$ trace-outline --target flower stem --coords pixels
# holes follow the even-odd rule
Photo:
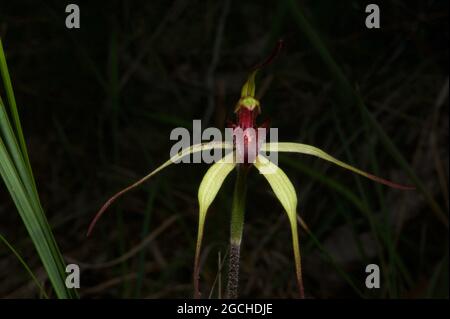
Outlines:
[[[200,295],[199,282],[200,262],[200,249],[203,236],[203,229],[204,228],[199,225],[198,231],[198,235],[196,247],[193,276],[194,288],[194,297],[195,299],[199,299],[201,294]]]
[[[237,169],[237,177],[234,190],[232,212],[231,217],[230,240],[229,266],[228,273],[227,298],[234,299],[238,297],[239,268],[240,260],[240,249],[243,231],[244,221],[245,203],[247,187],[246,186],[246,181],[248,170],[248,166],[240,165]]]

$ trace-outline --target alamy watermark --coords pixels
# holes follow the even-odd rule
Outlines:
[[[65,282],[66,287],[70,289],[76,288],[80,288],[80,269],[79,265],[75,264],[68,264],[65,270],[67,274]]]
[[[68,29],[79,29],[80,27],[80,9],[78,5],[76,4],[68,4],[65,9],[65,12],[68,13],[68,14],[65,20],[65,24]]]
[[[254,163],[257,157],[263,161],[267,159],[274,164],[278,165],[278,154],[277,150],[278,134],[278,128],[249,128],[243,129],[239,127],[235,128],[225,128],[224,134],[220,129],[213,127],[202,129],[201,120],[193,120],[192,134],[187,128],[182,127],[178,127],[172,130],[170,134],[170,141],[177,141],[172,147],[170,151],[170,158],[172,158],[174,163],[205,163],[209,164],[218,162],[220,160],[231,163]],[[202,143],[210,145],[203,150],[182,156],[180,154],[191,147]],[[220,144],[227,146],[225,147],[213,147]],[[234,156],[226,156],[233,152]]]
[[[368,289],[379,288],[380,288],[380,269],[378,265],[376,264],[368,264],[366,267],[365,272],[369,274],[366,277],[365,284]]]

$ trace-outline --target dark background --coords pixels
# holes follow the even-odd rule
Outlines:
[[[155,298],[192,296],[192,272],[198,213],[197,188],[208,166],[204,164],[173,165],[141,188],[119,200],[100,221],[91,238],[84,237],[90,220],[107,198],[168,159],[173,142],[168,139],[173,127],[191,127],[193,119],[204,119],[203,126],[223,127],[226,120],[233,118],[233,109],[250,67],[266,56],[280,37],[286,45],[274,63],[261,72],[256,85],[263,113],[279,131],[280,141],[295,141],[314,145],[355,166],[401,183],[411,183],[402,165],[392,157],[350,98],[340,87],[306,35],[288,1],[229,1],[77,1],[81,10],[81,30],[65,29],[65,1],[1,1],[0,6],[0,29],[31,160],[43,205],[66,261],[81,265],[81,297]],[[303,155],[280,156],[280,164],[296,187],[299,198],[298,211],[322,244],[320,248],[302,230],[300,235],[306,295],[310,298],[421,298],[448,297],[448,228],[418,190],[406,192],[380,186],[321,160]],[[380,1],[381,30],[366,29],[364,8],[370,1],[309,1],[295,2],[353,87],[357,88],[366,106],[398,149],[441,211],[448,217],[448,1]],[[251,171],[241,261],[241,297],[295,297],[297,292],[288,220],[265,180]],[[226,182],[207,215],[201,282],[203,293],[208,296],[219,273],[224,290],[227,271],[218,271],[218,258],[226,256],[234,174]],[[46,281],[45,273],[6,189],[0,185],[0,232],[14,245],[40,280]],[[0,297],[37,297],[39,292],[13,254],[2,245],[0,249]],[[380,264],[382,277],[380,290],[365,289],[365,266],[370,263]],[[145,238],[154,238],[144,246],[139,246]],[[211,296],[218,297],[217,282]],[[119,258],[118,262],[103,264]]]

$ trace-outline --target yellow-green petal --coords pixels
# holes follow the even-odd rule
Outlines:
[[[241,90],[241,97],[254,97],[255,95],[255,77],[258,70],[253,70],[255,71],[251,72],[247,80],[243,86]]]
[[[199,215],[198,232],[195,257],[194,274],[194,292],[196,297],[199,297],[199,290],[198,286],[199,274],[199,260],[205,220],[208,209],[216,196],[225,179],[236,165],[233,160],[234,153],[230,153],[209,168],[203,178],[198,191],[199,211]]]
[[[350,165],[343,162],[333,157],[322,150],[316,147],[307,144],[284,142],[278,143],[267,143],[261,146],[261,151],[265,152],[269,151],[276,152],[283,152],[300,153],[315,156],[335,164],[346,169],[354,172],[367,178],[394,188],[402,189],[407,190],[416,189],[412,186],[402,185],[382,178],[369,173],[363,171]]]
[[[301,299],[304,297],[301,263],[301,258],[298,235],[297,224],[297,215],[296,211],[297,203],[297,196],[294,187],[284,172],[277,166],[261,155],[259,155],[254,165],[267,180],[276,196],[280,201],[288,216],[290,223],[292,235],[293,248],[295,260],[297,280],[299,286]]]

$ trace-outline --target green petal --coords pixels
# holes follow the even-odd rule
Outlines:
[[[241,97],[254,97],[255,95],[255,77],[258,70],[254,70],[256,71],[251,72],[247,80],[243,86],[241,90]]]
[[[297,215],[296,211],[297,203],[297,196],[294,187],[284,172],[277,166],[261,155],[259,155],[254,165],[267,180],[276,196],[280,201],[288,216],[291,226],[293,247],[295,260],[297,280],[300,291],[300,295],[303,299],[304,295],[301,265],[301,259],[297,227]]]
[[[233,147],[232,143],[216,142],[208,142],[210,143],[197,144],[182,150],[176,155],[172,157],[167,161],[144,177],[139,180],[133,184],[120,191],[110,198],[102,207],[95,216],[88,229],[87,236],[89,236],[92,230],[96,223],[110,205],[119,197],[131,190],[135,188],[143,183],[151,177],[163,169],[186,156],[193,153],[214,149],[232,149]]]
[[[297,143],[282,142],[280,143],[267,143],[261,146],[261,151],[265,152],[269,151],[274,152],[286,152],[299,153],[311,155],[318,157],[330,162],[361,175],[365,177],[375,181],[386,185],[391,187],[406,190],[411,190],[416,188],[412,186],[398,184],[363,171],[341,161],[333,157],[320,149],[310,145]]]
[[[199,260],[205,220],[207,211],[217,194],[225,179],[236,165],[233,160],[234,153],[230,153],[219,161],[210,167],[204,176],[198,190],[199,212],[199,218],[197,242],[196,247],[194,271],[194,292],[197,298],[199,296],[199,290],[198,286],[199,274]]]

